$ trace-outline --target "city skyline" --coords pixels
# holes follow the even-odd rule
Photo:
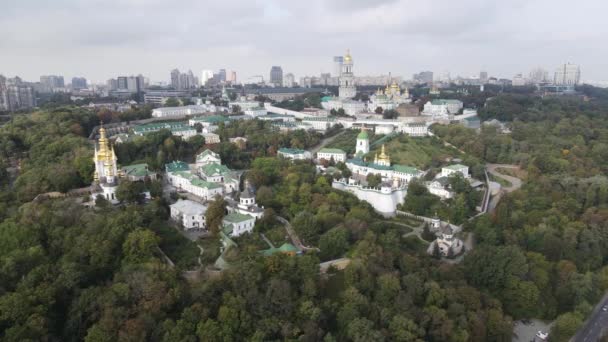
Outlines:
[[[608,54],[608,47],[597,43],[608,32],[608,28],[597,25],[608,5],[600,0],[585,0],[575,6],[561,6],[554,1],[541,0],[491,4],[470,0],[457,3],[435,0],[427,4],[396,0],[370,1],[328,1],[316,0],[311,3],[281,3],[277,1],[236,2],[204,4],[188,0],[170,4],[159,1],[143,2],[139,0],[79,3],[71,0],[49,2],[7,3],[0,16],[0,27],[7,33],[0,43],[3,53],[0,57],[1,73],[8,77],[19,75],[26,80],[36,80],[42,75],[55,74],[64,76],[66,80],[82,76],[98,84],[116,75],[146,75],[153,83],[168,82],[171,69],[192,70],[198,76],[203,69],[235,69],[243,81],[254,75],[266,75],[271,65],[282,65],[284,72],[302,76],[334,71],[333,57],[343,55],[350,47],[359,75],[391,74],[408,78],[416,72],[431,70],[438,74],[448,70],[452,75],[471,76],[485,70],[491,75],[509,78],[519,73],[526,74],[538,64],[552,73],[557,66],[569,62],[581,65],[582,79],[608,80],[608,73],[601,56]],[[157,25],[169,17],[177,19],[165,25]],[[588,46],[596,46],[595,54],[587,54]],[[146,15],[132,15],[140,11]],[[562,30],[566,22],[569,30]],[[187,20],[196,15],[198,20]]]

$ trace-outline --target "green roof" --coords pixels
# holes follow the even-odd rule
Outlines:
[[[238,223],[254,219],[255,218],[251,216],[246,214],[242,214],[237,212],[232,212],[225,216],[223,220],[229,223],[229,224],[234,223]]]
[[[272,248],[261,251],[261,253],[265,256],[271,256],[277,253],[277,252],[286,253],[298,253],[299,251],[295,246],[289,243],[284,243],[283,245],[278,248]]]
[[[142,164],[137,164],[125,166],[121,168],[125,174],[125,175],[139,177],[143,177],[147,176],[152,173],[148,170],[148,165],[144,163]]]
[[[154,132],[158,131],[162,129],[166,129],[174,131],[182,130],[191,129],[186,123],[182,122],[167,122],[163,123],[152,123],[141,125],[135,126],[132,131],[136,134],[142,134]]]
[[[180,161],[174,161],[165,165],[166,172],[171,172],[171,173],[179,171],[189,171],[189,166],[187,163]]]
[[[210,163],[212,164],[203,165],[200,169],[203,174],[207,176],[211,176],[217,174],[222,175],[230,172],[231,171],[227,166],[216,163]]]
[[[414,167],[403,165],[393,165],[393,169],[398,172],[403,173],[414,175],[416,175],[420,173],[420,171]]]
[[[213,115],[209,116],[204,116],[191,119],[198,122],[216,123],[229,121],[229,118],[225,116],[221,115]]]
[[[208,155],[210,155],[214,157],[217,157],[217,154],[214,152],[208,149],[205,150],[196,156],[196,160],[201,159]]]
[[[445,167],[444,168],[452,170],[459,170],[463,168],[466,168],[467,166],[460,164],[452,164],[454,165],[450,165]]]
[[[366,130],[360,130],[362,131],[358,134],[357,139],[369,139],[369,138],[368,134]]]
[[[346,152],[340,149],[334,148],[322,148],[316,153],[325,153],[342,154],[346,154]]]
[[[332,96],[325,96],[321,98],[321,102],[327,102],[331,100],[332,100]]]
[[[202,188],[211,189],[215,189],[224,187],[222,185],[218,183],[208,182],[201,179],[195,178],[194,178],[190,180],[192,185]]]
[[[293,148],[281,148],[277,151],[280,153],[289,154],[302,154],[306,152],[305,150]]]

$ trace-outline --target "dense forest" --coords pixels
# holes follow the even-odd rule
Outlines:
[[[221,137],[245,136],[249,139],[245,147],[222,143],[214,147],[232,167],[249,168],[248,177],[267,213],[252,235],[235,239],[238,246],[230,257],[232,267],[218,276],[191,283],[181,276],[182,267],[169,267],[158,252],[163,240],[151,227],[168,219],[167,200],[157,198],[145,204],[128,204],[87,209],[69,199],[30,203],[37,193],[71,189],[89,184],[92,176],[92,145],[85,139],[99,120],[98,113],[69,106],[17,116],[0,128],[0,335],[2,341],[241,341],[511,341],[513,320],[532,317],[556,320],[550,340],[567,341],[608,286],[608,181],[605,176],[608,141],[605,94],[593,88],[584,89],[589,98],[540,98],[533,95],[503,94],[490,99],[479,113],[485,119],[499,118],[513,126],[509,136],[489,127],[477,132],[456,125],[432,127],[435,133],[478,160],[519,164],[528,173],[523,188],[503,197],[495,212],[465,224],[465,229],[475,234],[477,245],[460,264],[448,264],[425,254],[426,245],[414,236],[403,237],[403,233],[374,213],[369,204],[331,188],[331,177],[318,174],[309,162],[293,163],[273,157],[278,146],[309,147],[321,140],[319,135],[300,133],[287,134],[271,133],[265,124],[255,121],[220,127]],[[191,157],[203,148],[204,141],[187,141],[159,132],[116,148],[120,163],[144,161],[159,169],[166,160]],[[305,243],[321,250],[294,257],[278,254],[266,258],[260,254],[260,232],[278,240],[276,216],[287,218]],[[319,274],[319,262],[345,256],[353,260],[345,270]],[[456,179],[464,210],[469,210],[469,188]],[[410,209],[424,211],[438,203],[409,203]],[[417,190],[418,200],[429,200],[422,189]]]

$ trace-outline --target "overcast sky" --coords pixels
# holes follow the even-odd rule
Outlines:
[[[142,73],[154,82],[168,81],[170,70],[176,67],[183,71],[191,69],[199,76],[202,69],[219,69],[236,70],[239,81],[253,75],[262,75],[267,79],[271,65],[281,65],[284,71],[300,76],[332,71],[332,56],[341,55],[350,47],[355,64],[355,75],[385,74],[389,72],[410,78],[412,73],[424,70],[463,76],[477,75],[481,69],[492,75],[511,77],[517,73],[528,73],[534,66],[542,66],[552,73],[556,66],[567,61],[581,65],[582,78],[588,80],[608,80],[608,0],[361,0],[219,0],[4,0],[0,12],[0,73],[11,77],[17,74],[27,80],[38,80],[42,74],[58,74],[66,77],[66,82],[74,76],[84,76],[93,81],[102,81],[115,76]]]

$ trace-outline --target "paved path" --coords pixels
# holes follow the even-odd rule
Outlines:
[[[603,334],[608,334],[608,311],[602,311],[603,306],[608,306],[608,292],[599,302],[594,309],[591,315],[587,320],[584,325],[573,337],[570,341],[573,342],[595,342],[599,341]]]
[[[271,247],[269,248],[275,248],[275,247],[271,241],[264,235],[266,234],[260,233],[261,238]]]
[[[521,188],[522,184],[522,180],[518,178],[500,173],[497,169],[501,168],[508,169],[515,169],[519,171],[520,167],[516,165],[502,164],[487,164],[486,166],[489,173],[495,176],[506,180],[511,183],[511,186],[502,188],[507,192],[511,192]]]
[[[351,260],[352,259],[346,258],[340,258],[338,259],[332,260],[325,262],[319,264],[320,268],[320,273],[326,273],[328,269],[332,266],[339,270],[343,270],[345,268],[350,264]]]
[[[314,147],[310,149],[311,154],[314,156],[320,149],[324,147],[330,143],[339,136],[345,133],[346,131],[347,130],[343,130],[338,133],[330,137],[324,138],[319,144]]]
[[[304,246],[297,234],[289,222],[289,221],[282,217],[278,216],[277,215],[277,220],[283,224],[286,230],[286,231],[295,247],[296,247],[302,251],[313,250],[318,251],[316,252],[321,251],[317,248]]]

